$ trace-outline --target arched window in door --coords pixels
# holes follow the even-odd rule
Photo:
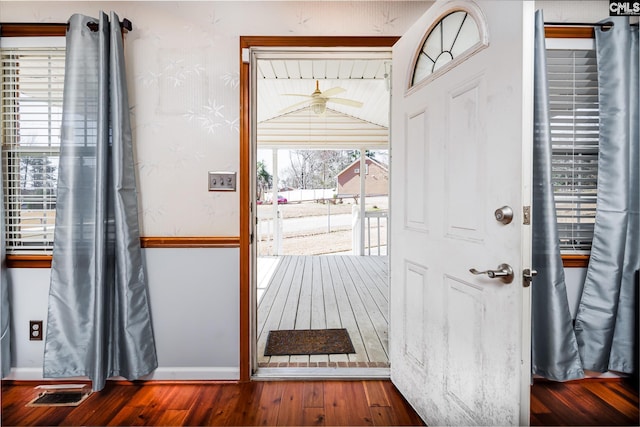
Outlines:
[[[470,56],[488,44],[484,20],[480,18],[479,11],[474,11],[458,9],[447,12],[427,33],[425,40],[417,54],[411,82],[412,87],[430,78],[434,78]]]

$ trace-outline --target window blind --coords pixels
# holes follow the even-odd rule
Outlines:
[[[599,121],[598,89],[596,56],[594,50],[547,50],[547,57],[551,122],[552,154],[552,180],[555,200],[561,251],[578,253],[590,250],[592,240],[596,209],[598,167]]]
[[[65,47],[42,47],[38,48],[16,47],[1,47],[0,52],[0,105],[1,109],[0,122],[2,153],[7,253],[34,254],[51,253],[55,222],[57,175],[59,157],[65,58]]]

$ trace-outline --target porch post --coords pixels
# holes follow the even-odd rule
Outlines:
[[[273,251],[274,255],[281,255],[282,249],[280,222],[279,214],[278,193],[278,149],[275,147],[272,151],[273,172],[272,177],[272,205],[273,227]]]
[[[360,155],[360,199],[359,197],[360,203],[360,253],[357,255],[364,256],[365,252],[365,217],[366,213],[365,206],[365,191],[366,169],[366,158],[365,154],[366,152],[364,148],[359,149]]]

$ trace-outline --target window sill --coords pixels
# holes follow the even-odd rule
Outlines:
[[[6,263],[8,268],[50,268],[51,264],[52,256],[50,255],[6,255]]]
[[[590,256],[587,254],[564,254],[560,257],[562,258],[563,266],[566,268],[587,268],[588,266]]]

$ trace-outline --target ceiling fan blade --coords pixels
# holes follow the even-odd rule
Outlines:
[[[284,93],[279,95],[286,96],[296,96],[303,97],[312,98],[312,96],[307,94],[300,94]]]
[[[363,103],[361,102],[349,99],[339,98],[329,98],[328,97],[327,102],[332,102],[348,106],[355,107],[359,108],[363,106]]]
[[[279,111],[278,110],[278,114],[282,114],[295,110],[296,108],[305,104],[309,104],[310,101],[309,100],[305,100],[291,105]]]
[[[345,89],[344,89],[340,87],[333,87],[322,92],[321,95],[323,97],[327,98],[340,93],[345,92]]]

